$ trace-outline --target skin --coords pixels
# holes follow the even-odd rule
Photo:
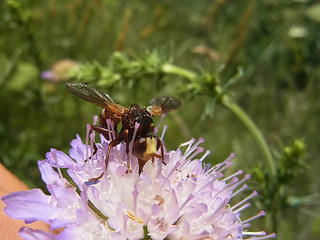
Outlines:
[[[19,240],[23,239],[19,236],[18,231],[21,227],[26,226],[36,229],[47,231],[49,231],[49,225],[43,222],[37,221],[31,224],[25,224],[23,220],[15,220],[10,218],[5,214],[3,210],[5,205],[0,199],[0,239],[5,240]],[[28,187],[21,181],[0,164],[0,198],[5,195],[12,192],[28,190]]]

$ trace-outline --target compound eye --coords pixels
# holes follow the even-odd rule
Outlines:
[[[142,138],[138,139],[134,142],[133,147],[133,154],[137,156],[142,155],[147,149],[147,143],[146,138]]]

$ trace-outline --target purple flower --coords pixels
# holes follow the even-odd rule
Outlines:
[[[80,65],[77,63],[69,59],[62,59],[53,64],[53,65],[50,70],[46,70],[42,72],[41,71],[40,77],[47,80],[55,82],[63,81],[67,80],[70,73],[75,70],[79,68]]]
[[[51,229],[63,228],[62,232],[56,235],[25,227],[21,228],[19,232],[24,239],[55,239],[59,240],[72,239],[142,239],[147,236],[152,239],[219,239],[242,239],[248,237],[252,239],[261,239],[274,238],[275,234],[268,235],[264,232],[251,232],[247,230],[250,221],[264,215],[263,211],[248,219],[244,220],[240,218],[241,212],[251,205],[248,201],[257,194],[254,192],[235,205],[230,205],[230,199],[248,187],[244,182],[249,179],[250,175],[244,175],[240,180],[241,170],[227,177],[223,176],[223,171],[232,165],[233,153],[224,161],[212,167],[205,165],[203,161],[210,151],[197,158],[203,150],[199,145],[203,142],[203,138],[197,141],[193,139],[183,144],[176,151],[165,151],[163,164],[159,158],[146,163],[140,174],[137,158],[130,153],[131,169],[133,173],[127,172],[126,153],[126,145],[122,143],[111,149],[108,165],[107,169],[104,161],[109,141],[100,135],[100,141],[95,141],[95,132],[90,133],[89,128],[85,144],[78,135],[72,140],[69,156],[60,151],[52,149],[46,155],[46,159],[38,162],[40,172],[50,194],[46,195],[40,189],[11,193],[2,198],[6,205],[5,212],[12,218],[24,220],[29,223],[39,220],[50,224]],[[65,169],[72,180],[67,180],[61,172],[61,168]],[[98,181],[88,181],[102,175]]]

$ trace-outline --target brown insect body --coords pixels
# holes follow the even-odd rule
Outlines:
[[[111,115],[110,112],[105,109],[103,109],[100,115],[100,118],[99,123],[101,127],[107,128],[106,120],[111,119],[114,123],[116,129],[118,124],[121,120],[122,126],[122,127],[119,133],[121,135],[125,130],[129,130],[128,135],[129,139],[132,139],[134,133],[135,123],[137,122],[140,124],[136,134],[137,137],[145,136],[150,133],[153,132],[154,128],[153,121],[151,116],[149,112],[146,111],[146,109],[141,108],[137,105],[131,105],[130,109],[125,110],[120,118],[116,115]]]
[[[138,158],[140,173],[144,165],[150,159],[154,160],[155,157],[164,160],[164,149],[161,139],[153,135],[154,131],[154,126],[152,117],[179,108],[181,104],[180,100],[172,97],[158,97],[154,98],[150,101],[150,105],[146,108],[142,108],[135,104],[131,105],[129,109],[114,102],[109,95],[101,92],[84,84],[76,83],[67,83],[67,89],[77,96],[103,108],[103,109],[100,115],[99,125],[91,125],[91,128],[95,131],[102,134],[106,139],[111,140],[109,144],[105,160],[107,167],[110,151],[112,148],[122,142],[126,143],[128,171],[130,171],[129,146],[130,142],[133,140],[132,154]],[[116,135],[114,139],[109,138],[110,133],[106,122],[109,118],[114,124],[114,129],[116,129],[120,121],[122,126],[120,131],[115,133]],[[161,155],[156,154],[160,147],[161,149]],[[139,126],[135,133],[136,122]]]
[[[137,137],[143,137],[153,132],[154,128],[153,121],[151,116],[149,112],[146,111],[146,109],[141,108],[137,105],[131,105],[131,106],[127,113],[123,115],[122,122],[122,127],[121,132],[125,131],[126,129],[130,130],[128,134],[130,139],[132,139],[136,122],[139,123],[139,127],[136,134]]]

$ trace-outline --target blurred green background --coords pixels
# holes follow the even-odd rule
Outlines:
[[[100,108],[73,96],[65,89],[65,80],[87,83],[108,93],[119,103],[126,106],[134,102],[146,107],[152,97],[160,95],[172,95],[180,98],[184,104],[181,109],[168,115],[163,122],[169,126],[164,140],[167,149],[174,149],[192,137],[205,139],[204,148],[212,151],[206,161],[214,164],[223,160],[233,151],[236,155],[232,171],[240,168],[253,175],[249,185],[260,193],[248,216],[263,208],[269,216],[258,220],[252,230],[276,231],[279,239],[316,239],[320,232],[319,194],[320,182],[319,140],[320,104],[319,92],[320,60],[320,2],[309,0],[284,0],[238,1],[226,0],[176,1],[72,0],[68,1],[58,0],[39,1],[29,0],[9,0],[0,2],[0,50],[0,162],[31,187],[43,187],[37,167],[37,160],[43,159],[51,147],[68,152],[70,142],[78,132],[84,139],[87,123],[92,123],[92,116],[100,112]],[[40,78],[42,72],[50,69],[54,75],[53,80]],[[73,62],[61,61],[70,58]]]

